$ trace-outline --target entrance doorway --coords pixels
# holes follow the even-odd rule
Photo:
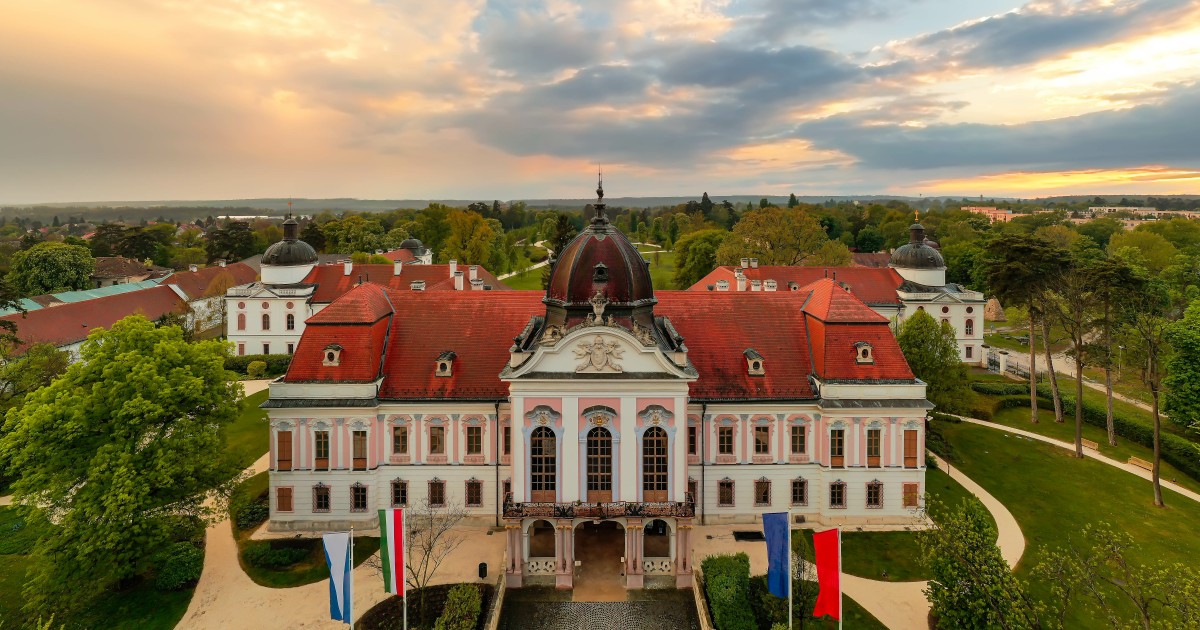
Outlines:
[[[622,558],[626,556],[625,543],[625,531],[617,521],[602,521],[598,523],[587,522],[580,525],[575,529],[574,540],[575,559],[581,564],[577,567],[573,587],[573,601],[625,601],[626,593]]]

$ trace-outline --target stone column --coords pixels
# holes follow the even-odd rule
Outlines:
[[[519,522],[506,524],[507,546],[507,559],[505,575],[506,587],[511,588],[520,588],[522,584],[523,555],[521,526]]]
[[[676,588],[691,588],[693,581],[691,534],[692,526],[690,519],[686,521],[680,520],[677,525],[675,560]]]
[[[573,524],[569,519],[559,520],[556,527],[557,541],[556,549],[557,565],[555,584],[557,589],[568,590],[573,587],[574,562],[573,549]]]
[[[630,519],[626,528],[627,537],[626,564],[626,583],[627,589],[643,589],[642,549],[644,536],[644,529],[641,519]]]

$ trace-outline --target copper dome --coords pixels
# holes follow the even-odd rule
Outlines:
[[[655,304],[655,300],[648,264],[628,238],[608,222],[601,211],[587,228],[566,245],[556,259],[549,282],[545,300],[547,304],[590,307],[589,300],[599,292],[614,306],[638,306]]]

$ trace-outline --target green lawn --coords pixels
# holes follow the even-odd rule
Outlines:
[[[669,290],[677,288],[674,284],[675,260],[675,253],[664,251],[657,254],[642,246],[638,248],[650,262],[650,271],[653,285],[656,290]],[[545,269],[539,268],[502,280],[504,284],[515,290],[542,290],[542,275]]]
[[[1077,536],[1084,524],[1106,522],[1134,537],[1141,547],[1141,561],[1146,563],[1177,562],[1193,564],[1200,555],[1200,538],[1190,535],[1200,518],[1200,504],[1172,493],[1165,493],[1167,508],[1155,508],[1152,503],[1152,490],[1149,482],[1091,459],[1076,460],[1067,451],[994,429],[966,424],[946,424],[941,429],[959,458],[954,470],[961,470],[986,489],[1011,511],[1019,523],[1027,542],[1026,552],[1018,568],[1018,574],[1026,578],[1046,550],[1066,546],[1071,536]],[[1084,610],[1074,610],[1066,627],[1098,627],[1104,624]],[[1038,596],[1049,597],[1048,584],[1034,582],[1033,589]]]
[[[258,407],[268,398],[269,391],[265,390],[245,398],[245,407],[237,420],[223,429],[226,442],[226,449],[235,459],[244,470],[269,450],[269,433],[266,421],[266,412]]]
[[[511,288],[517,290],[542,290],[542,276],[544,272],[544,268],[536,268],[517,275],[501,280],[502,283]]]

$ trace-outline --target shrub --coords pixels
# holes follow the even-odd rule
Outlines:
[[[310,555],[311,549],[307,547],[296,547],[281,545],[277,545],[272,542],[260,541],[251,541],[243,551],[243,556],[246,562],[254,567],[268,569],[276,569],[288,567],[305,559]]]
[[[929,416],[932,420],[940,422],[953,423],[957,424],[962,422],[961,418],[957,416],[935,411],[929,412]]]
[[[480,591],[474,586],[469,584],[458,584],[450,590],[448,598],[441,614],[434,625],[434,630],[475,630],[482,604]]]
[[[1003,396],[1023,394],[1029,396],[1029,387],[1028,383],[1024,383],[1014,382],[1010,383],[996,382],[983,382],[977,381],[971,383],[971,388],[975,391],[982,394],[994,396]]]
[[[267,497],[259,497],[251,502],[238,508],[236,512],[235,524],[238,528],[244,530],[254,529],[269,518],[269,507]]]
[[[744,553],[710,556],[701,563],[705,581],[705,592],[715,626],[724,630],[757,630],[753,609],[749,600],[750,585],[748,556]]]
[[[252,379],[260,379],[265,376],[267,369],[267,363],[264,361],[252,361],[247,365],[246,372],[247,376]]]
[[[157,576],[155,582],[155,588],[161,591],[175,591],[195,583],[200,577],[203,567],[204,552],[193,544],[186,542],[176,542],[158,555],[156,562],[157,570]]]
[[[290,365],[291,355],[273,355],[254,355],[226,356],[225,361],[225,369],[243,375],[247,375],[250,364],[256,362],[262,362],[266,364],[265,376],[278,376],[284,374]]]

